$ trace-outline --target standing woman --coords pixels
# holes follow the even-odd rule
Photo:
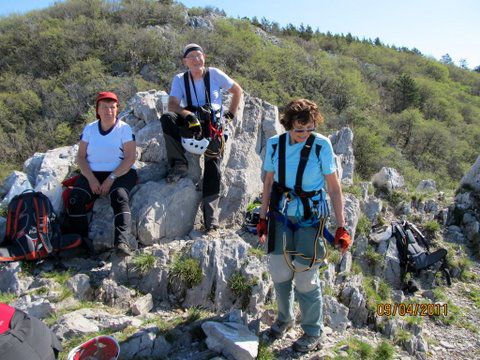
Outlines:
[[[294,290],[300,306],[301,316],[301,324],[304,334],[293,345],[294,351],[307,352],[319,347],[323,324],[322,297],[318,274],[318,268],[326,253],[322,237],[325,223],[329,213],[325,190],[326,184],[335,213],[338,227],[334,242],[345,252],[351,243],[350,237],[345,228],[342,191],[336,171],[336,167],[332,145],[327,137],[314,132],[323,119],[315,103],[305,99],[298,99],[290,102],[286,107],[281,122],[287,133],[271,137],[268,141],[264,163],[265,175],[260,220],[257,229],[260,242],[264,243],[268,237],[268,264],[275,288],[278,307],[277,321],[271,326],[271,335],[280,339],[294,324],[293,302],[294,298]]]
[[[98,120],[86,125],[82,133],[77,154],[77,162],[82,173],[74,186],[69,201],[69,218],[72,231],[78,233],[83,237],[88,237],[88,223],[85,205],[103,195],[109,196],[114,213],[114,220],[115,232],[114,243],[119,253],[131,256],[132,252],[128,244],[131,226],[131,215],[129,203],[129,195],[137,180],[137,174],[133,166],[135,161],[136,151],[135,137],[130,126],[124,122],[117,119],[118,107],[118,99],[115,93],[109,92],[99,92],[96,101],[96,116]]]

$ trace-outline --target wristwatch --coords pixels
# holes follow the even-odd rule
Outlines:
[[[112,171],[108,177],[112,180],[114,181],[117,177],[117,175],[115,175]]]

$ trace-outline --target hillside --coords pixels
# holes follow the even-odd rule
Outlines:
[[[168,90],[172,75],[181,70],[180,53],[184,44],[194,41],[206,48],[208,64],[220,67],[235,78],[247,92],[280,106],[293,97],[306,97],[320,103],[326,118],[326,133],[349,125],[355,133],[356,170],[359,178],[368,179],[384,165],[400,168],[407,179],[416,185],[421,178],[434,178],[442,189],[453,189],[480,152],[480,74],[424,57],[417,50],[391,48],[383,45],[380,40],[360,40],[349,34],[345,36],[318,33],[309,28],[288,26],[283,29],[267,20],[227,19],[221,11],[209,9],[188,9],[181,4],[167,0],[108,1],[104,0],[70,0],[40,11],[0,18],[0,170],[5,171],[15,167],[35,152],[75,142],[83,125],[94,117],[93,100],[96,92],[106,89],[118,91],[123,102],[138,91],[154,88]]]

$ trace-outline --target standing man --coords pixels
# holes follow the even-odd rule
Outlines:
[[[228,122],[235,117],[243,92],[242,88],[233,80],[219,69],[213,67],[205,68],[205,53],[199,45],[191,43],[184,47],[182,63],[188,68],[188,72],[177,74],[173,79],[168,104],[168,113],[163,114],[160,119],[165,139],[168,160],[170,168],[167,177],[167,182],[175,182],[187,175],[188,167],[187,160],[185,156],[185,149],[196,154],[204,154],[204,166],[202,206],[205,228],[207,232],[218,228],[218,205],[221,179],[220,166],[224,141],[222,130],[222,117]],[[233,95],[228,111],[222,113],[222,91],[227,91]]]

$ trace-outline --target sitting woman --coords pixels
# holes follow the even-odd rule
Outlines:
[[[322,307],[322,297],[318,273],[319,264],[325,256],[324,226],[329,214],[329,209],[325,191],[327,187],[338,226],[334,241],[345,252],[352,241],[345,227],[342,191],[336,171],[336,167],[332,145],[327,137],[314,132],[316,128],[323,120],[316,104],[306,99],[297,99],[289,103],[285,108],[281,123],[287,131],[268,140],[264,164],[265,175],[260,219],[257,229],[260,242],[265,242],[268,234],[268,267],[274,283],[278,308],[277,321],[271,326],[271,335],[280,339],[294,324],[293,300],[295,295],[299,302],[301,315],[301,324],[304,334],[293,345],[294,351],[305,352],[319,348],[323,324]]]
[[[87,125],[82,132],[77,155],[77,162],[81,171],[81,175],[74,185],[69,201],[69,218],[71,230],[79,234],[83,237],[88,237],[88,222],[85,205],[102,195],[108,195],[114,212],[114,222],[115,230],[114,243],[118,252],[127,255],[133,254],[128,242],[131,225],[131,216],[129,202],[129,193],[136,184],[138,175],[133,167],[135,161],[136,151],[135,137],[130,126],[124,122],[117,119],[118,107],[118,99],[115,93],[109,92],[100,92],[96,100],[96,108],[97,120]]]

